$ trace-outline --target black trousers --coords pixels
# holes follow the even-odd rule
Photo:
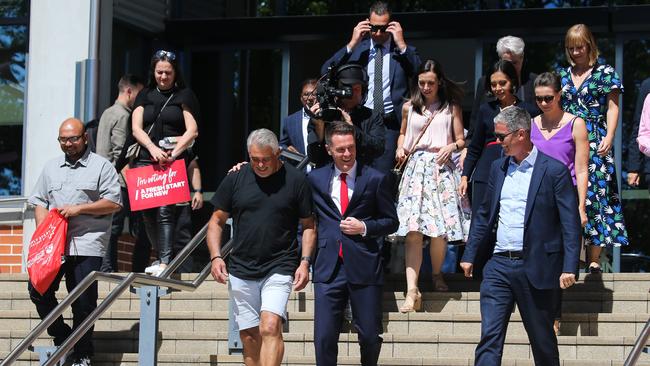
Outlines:
[[[117,272],[118,268],[117,262],[118,254],[118,240],[123,231],[125,219],[128,215],[130,209],[127,189],[123,187],[121,189],[121,194],[123,205],[121,209],[113,214],[111,230],[111,234],[106,252],[101,265],[101,271],[110,273],[113,272]]]
[[[55,294],[59,287],[61,279],[65,275],[67,292],[71,292],[90,272],[100,270],[103,257],[85,256],[67,256],[56,278],[46,293],[42,295],[37,292],[29,282],[28,289],[31,300],[35,305],[40,318],[44,319],[58,304]],[[56,320],[47,330],[49,335],[54,337],[54,344],[58,346],[71,334],[72,330],[77,328],[97,306],[98,292],[97,282],[95,282],[72,304],[73,322],[72,329],[64,321],[61,315]],[[93,355],[92,334],[94,327],[91,327],[74,347],[74,354],[79,357]]]
[[[169,264],[172,258],[173,245],[174,239],[174,234],[177,218],[177,208],[175,204],[154,208],[143,211],[143,217],[145,230],[149,240],[158,251],[158,257],[161,264]]]

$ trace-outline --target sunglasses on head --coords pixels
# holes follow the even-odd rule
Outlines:
[[[372,25],[371,23],[370,28],[371,28],[370,31],[372,33],[376,33],[379,31],[385,33],[388,27],[388,25]]]
[[[540,103],[544,102],[548,104],[554,100],[555,96],[551,95],[547,95],[543,96],[535,96],[536,101],[539,103]]]
[[[155,52],[154,56],[159,59],[161,59],[165,58],[171,61],[173,61],[176,59],[176,55],[174,52],[163,50],[159,50]]]

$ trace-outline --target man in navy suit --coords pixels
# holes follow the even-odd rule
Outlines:
[[[391,20],[391,13],[386,3],[379,1],[371,5],[368,18],[358,23],[353,30],[351,39],[347,45],[338,51],[324,63],[321,69],[323,75],[332,64],[337,66],[352,62],[364,65],[368,74],[369,84],[365,106],[383,115],[386,128],[384,154],[372,165],[382,172],[387,172],[393,167],[397,141],[401,124],[401,115],[403,100],[409,96],[409,83],[421,63],[415,47],[406,44],[400,23]]]
[[[337,364],[338,342],[344,309],[349,299],[352,307],[354,325],[358,334],[362,366],[377,365],[382,341],[382,292],[383,276],[381,256],[381,237],[396,231],[399,225],[388,177],[371,167],[356,162],[355,128],[344,122],[331,122],[326,132],[327,150],[334,162],[311,172],[308,177],[312,190],[314,204],[318,219],[318,248],[313,267],[313,279],[315,294],[314,340],[316,353],[316,361],[319,366],[328,366]]]
[[[282,119],[282,126],[280,142],[281,147],[290,151],[304,155],[306,154],[307,138],[307,126],[310,118],[305,110],[310,108],[316,101],[314,90],[317,83],[317,79],[308,79],[302,82],[301,89],[300,99],[302,106],[300,110]]]
[[[536,365],[545,366],[559,365],[557,339],[553,330],[556,303],[560,290],[572,286],[576,280],[581,232],[576,193],[568,169],[561,163],[537,150],[530,140],[531,116],[521,107],[509,107],[495,117],[495,134],[502,145],[505,156],[492,164],[486,197],[475,216],[461,265],[467,278],[483,267],[483,278],[480,289],[481,324],[481,339],[476,349],[475,365],[488,366],[500,365],[508,321],[516,302],[530,341]]]

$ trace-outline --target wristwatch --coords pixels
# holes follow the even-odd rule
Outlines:
[[[310,256],[302,256],[300,260],[303,261],[303,260],[308,262],[308,264],[312,264],[312,257]]]

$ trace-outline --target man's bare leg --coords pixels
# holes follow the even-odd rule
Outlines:
[[[260,334],[259,327],[255,327],[240,331],[240,337],[242,341],[243,345],[243,349],[244,363],[247,366],[261,366],[260,359],[260,351],[262,343],[262,339]]]
[[[284,346],[282,334],[283,323],[283,319],[276,314],[262,310],[261,315],[259,330],[262,342],[260,354],[261,364],[263,366],[280,366],[284,353]]]

